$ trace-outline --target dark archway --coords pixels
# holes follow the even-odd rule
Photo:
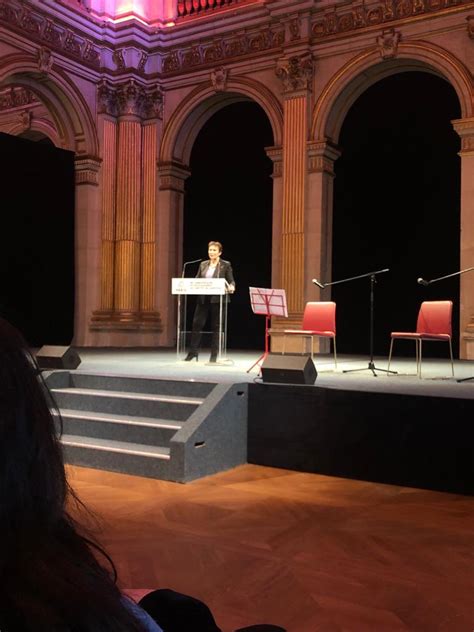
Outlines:
[[[262,108],[254,102],[241,102],[224,107],[210,118],[199,133],[193,146],[190,163],[191,175],[186,182],[184,213],[184,261],[200,258],[207,258],[207,244],[210,239],[222,242],[224,246],[223,258],[232,262],[237,285],[237,289],[229,309],[228,346],[235,349],[260,349],[264,342],[264,318],[252,314],[249,302],[249,286],[270,286],[271,279],[272,203],[272,165],[263,148],[273,145],[273,136],[270,124]],[[195,275],[195,267],[186,271],[189,276]]]
[[[378,276],[375,291],[375,333],[374,350],[377,355],[387,355],[390,330],[413,330],[420,302],[424,300],[452,299],[455,305],[454,332],[457,348],[459,308],[459,277],[425,287],[416,284],[417,277],[431,279],[459,270],[460,194],[460,141],[450,122],[460,116],[460,106],[454,89],[445,81],[431,74],[419,72],[405,72],[388,77],[371,86],[353,105],[344,122],[339,140],[342,156],[336,163],[333,232],[333,281],[389,267],[389,272]],[[338,347],[341,352],[367,354],[369,350],[369,278],[333,286],[332,296],[338,305]],[[441,355],[444,350],[427,344],[427,354]],[[400,343],[399,354],[414,353],[413,344],[409,348]]]
[[[69,344],[73,336],[74,276],[74,153],[56,148],[46,137],[38,138],[37,142],[0,133],[0,171],[2,198],[2,212],[0,218],[0,267],[2,271],[2,287],[0,295],[0,314],[18,327],[22,332],[31,346],[38,347],[44,344]]]

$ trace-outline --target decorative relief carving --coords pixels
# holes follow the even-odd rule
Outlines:
[[[321,12],[314,20],[311,31],[313,36],[317,38],[323,38],[336,34],[343,33],[365,27],[384,23],[426,13],[441,12],[452,7],[467,4],[471,0],[380,0],[370,4],[364,4],[347,10],[341,9],[337,11],[332,8]]]
[[[211,82],[215,91],[217,92],[226,90],[228,71],[225,67],[219,67],[211,72]]]
[[[158,85],[150,86],[144,86],[138,83],[135,80],[131,79],[123,83],[114,85],[104,79],[98,86],[98,91],[99,111],[115,117],[129,114],[137,116],[143,119],[158,118],[162,118],[163,112],[163,93],[161,89]]]
[[[398,44],[400,40],[400,33],[395,31],[394,29],[388,29],[383,31],[381,36],[377,37],[377,44],[379,48],[381,55],[383,59],[389,59],[395,57],[397,54],[398,48]]]
[[[19,124],[23,132],[27,131],[31,128],[32,116],[32,112],[28,110],[21,111],[18,116]]]
[[[172,51],[163,58],[162,69],[164,74],[181,71],[222,60],[239,57],[251,53],[281,47],[285,42],[285,33],[284,26],[279,25],[271,28],[266,27],[255,32],[244,33],[238,36],[223,38],[207,43],[193,45],[184,49]]]
[[[157,165],[157,169],[159,176],[159,190],[172,190],[180,193],[184,193],[185,187],[185,180],[189,177],[190,172],[183,164],[171,162],[172,163],[162,163]]]
[[[459,119],[452,122],[454,128],[460,137],[461,141],[461,149],[460,154],[470,154],[474,153],[474,117],[471,118]]]
[[[314,173],[319,173],[324,172],[334,177],[334,163],[340,155],[340,151],[331,142],[318,141],[314,142],[308,143],[308,171]]]
[[[290,41],[294,41],[300,39],[300,32],[301,24],[299,16],[291,19],[288,25],[289,33],[289,37]]]
[[[144,72],[145,68],[148,58],[148,54],[144,51],[142,51],[141,54],[137,69],[140,72]]]
[[[50,72],[54,62],[53,56],[50,50],[45,47],[41,47],[38,52],[38,66],[41,73],[47,74]]]
[[[24,6],[15,0],[0,0],[0,23],[4,23],[24,36],[26,32],[31,40],[59,52],[79,59],[88,64],[96,67],[100,65],[100,55],[99,51],[92,42],[80,36],[73,31],[54,21],[51,17],[47,17],[38,12]]]
[[[118,49],[113,52],[112,59],[115,64],[117,69],[120,70],[124,70],[126,66],[125,67],[125,62],[123,54],[123,49]]]
[[[273,164],[273,170],[272,177],[275,178],[281,177],[283,173],[282,148],[280,147],[266,147],[265,150],[268,157],[272,160]]]
[[[99,173],[101,160],[97,158],[87,157],[82,158],[77,158],[75,161],[75,182],[77,185],[86,184],[99,185]]]
[[[301,90],[310,90],[312,86],[313,73],[314,69],[314,64],[310,52],[302,55],[285,58],[279,60],[275,72],[277,76],[283,83],[285,93],[289,93]]]
[[[468,30],[468,34],[471,39],[474,39],[474,15],[469,15],[467,18]]]
[[[0,110],[7,110],[40,102],[35,95],[29,90],[19,87],[10,87],[0,93]]]

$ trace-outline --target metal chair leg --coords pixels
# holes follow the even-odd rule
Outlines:
[[[388,366],[387,370],[390,371],[390,368],[392,353],[394,341],[394,338],[391,338],[391,341],[389,353]]]
[[[336,338],[334,335],[333,342],[334,357],[335,361],[335,369],[337,369],[337,360],[336,343]]]

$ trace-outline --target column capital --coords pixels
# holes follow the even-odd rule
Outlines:
[[[99,173],[102,161],[100,158],[91,156],[76,156],[75,161],[75,181],[76,185],[90,184],[98,186],[99,182]]]
[[[339,149],[334,144],[329,141],[311,141],[307,143],[308,157],[308,171],[319,173],[324,172],[334,176],[334,162],[340,157],[341,153]]]
[[[163,113],[163,93],[161,89],[158,85],[147,86],[140,83],[133,79],[129,79],[123,82],[117,83],[113,83],[104,78],[99,84],[97,89],[98,93],[99,113],[106,114],[116,117],[133,116],[144,120],[158,118],[162,119]]]
[[[461,138],[461,148],[460,155],[474,155],[474,117],[469,117],[469,118],[453,120],[452,124],[455,130]]]
[[[161,163],[158,163],[157,167],[159,178],[159,190],[174,190],[183,193],[184,191],[184,183],[191,173],[189,169],[181,163],[173,162],[165,162]]]
[[[282,81],[284,97],[293,97],[303,95],[312,90],[312,83],[314,72],[314,61],[311,52],[304,52],[302,53],[283,57],[278,60],[275,72],[276,76]]]
[[[273,146],[269,147],[265,147],[265,151],[268,157],[272,160],[273,166],[273,170],[272,177],[274,178],[281,177],[283,172],[283,162],[282,164],[283,156],[283,150],[281,146]]]

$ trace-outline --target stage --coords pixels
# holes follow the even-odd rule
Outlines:
[[[237,400],[242,394],[247,398],[240,420],[231,422],[238,425],[225,427],[227,411],[232,412],[232,398],[214,418],[213,430],[207,430],[199,442],[192,440],[191,450],[204,454],[202,444],[210,451],[205,467],[198,476],[226,469],[242,462],[313,473],[463,494],[474,494],[474,378],[474,362],[455,361],[455,378],[450,376],[450,361],[427,359],[423,362],[423,379],[416,377],[414,359],[393,358],[391,368],[398,374],[386,374],[387,358],[374,358],[376,376],[368,367],[368,357],[340,356],[335,371],[332,356],[314,356],[317,375],[314,384],[274,383],[262,379],[258,366],[249,371],[260,355],[257,351],[229,351],[225,360],[210,365],[208,352],[201,354],[199,361],[186,362],[176,356],[176,350],[78,349],[81,363],[75,372],[85,375],[119,376],[166,381],[176,384],[189,383],[232,386]],[[213,469],[211,461],[218,460],[231,442],[236,440],[236,427],[242,445],[237,460]],[[211,452],[213,436],[218,436],[222,446]],[[119,466],[105,467],[120,472]],[[151,476],[144,469],[140,475]]]
[[[391,369],[397,371],[397,375],[388,375],[380,371],[375,378],[371,371],[365,369],[368,365],[369,357],[342,355],[338,356],[338,367],[335,371],[332,356],[328,355],[323,357],[315,355],[314,361],[318,374],[313,387],[321,387],[348,390],[424,395],[468,399],[474,398],[474,361],[455,360],[455,378],[451,377],[449,359],[427,359],[423,361],[423,379],[417,378],[414,358],[393,358]],[[170,379],[215,381],[223,383],[261,382],[258,367],[247,372],[260,356],[261,351],[240,351],[228,350],[225,362],[213,364],[209,363],[209,351],[200,352],[199,361],[183,362],[184,354],[178,358],[175,349],[168,350],[134,349],[104,349],[76,348],[82,361],[78,370]],[[387,358],[374,358],[376,368],[387,369]],[[363,371],[348,373],[342,371],[363,368]],[[460,383],[456,380],[472,377],[472,380]]]

